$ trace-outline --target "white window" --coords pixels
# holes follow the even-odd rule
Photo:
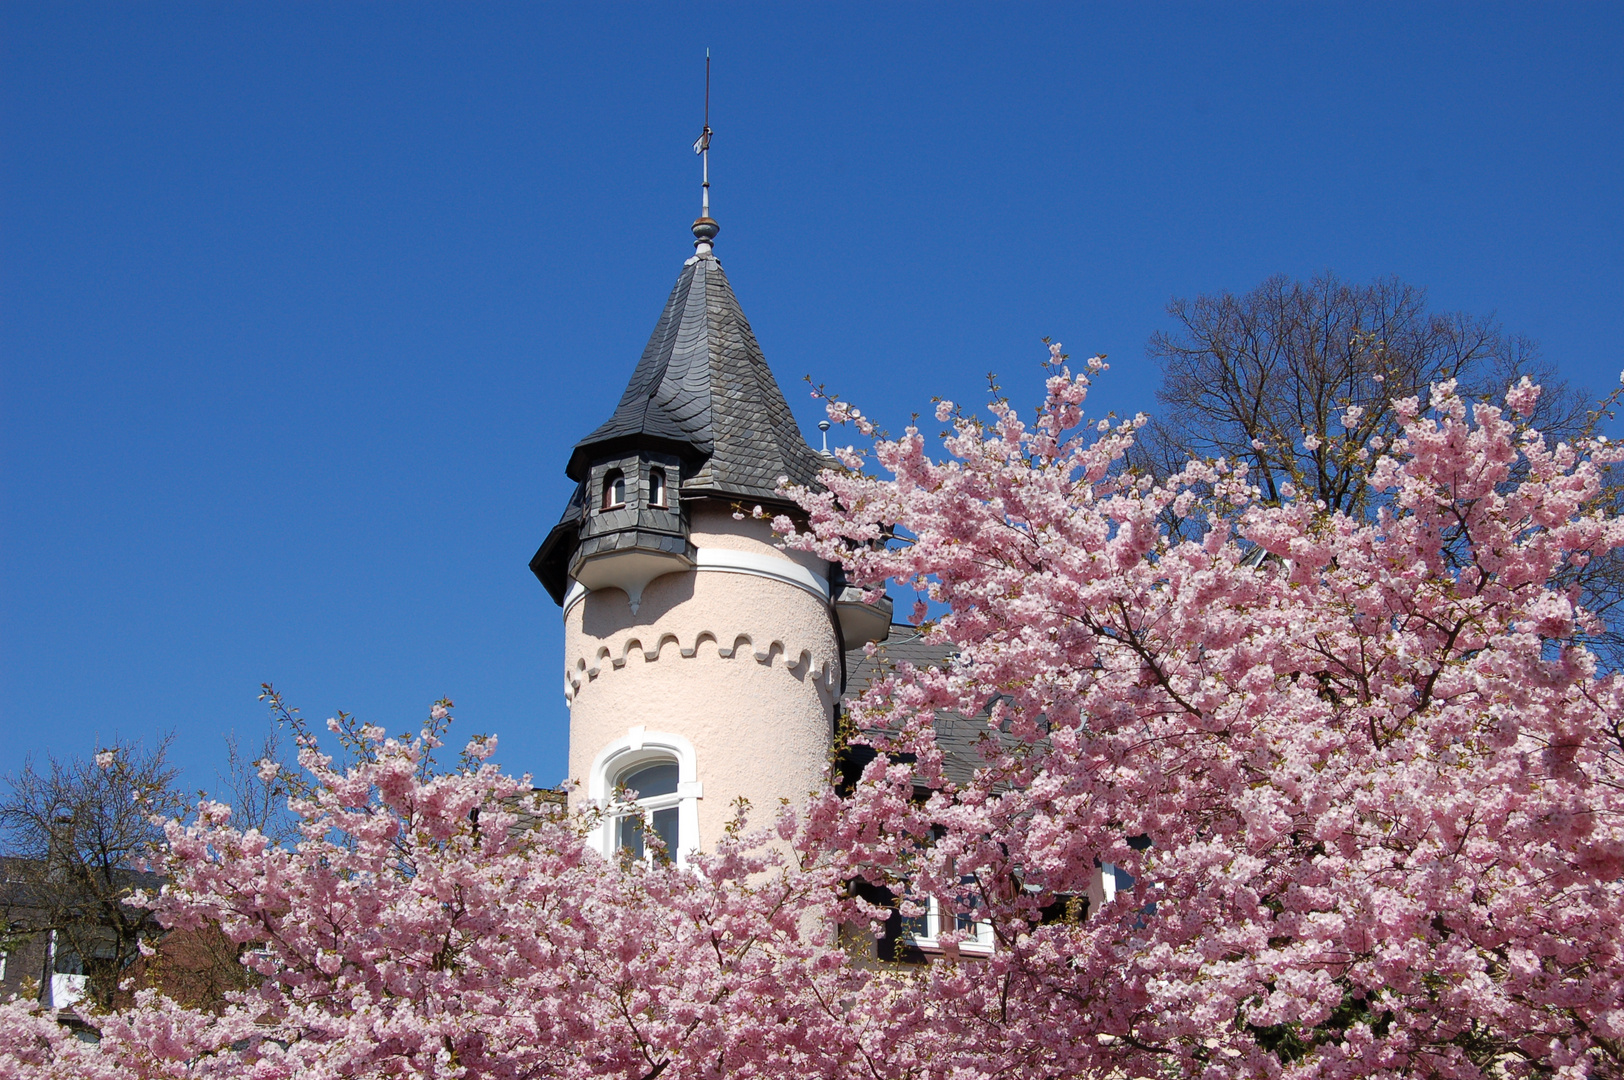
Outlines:
[[[650,471],[649,482],[649,506],[662,508],[667,506],[666,483],[665,471],[659,469],[654,469]]]
[[[1101,881],[1104,902],[1109,903],[1114,901],[1118,892],[1131,892],[1135,883],[1135,879],[1125,871],[1113,864],[1104,863],[1101,870]]]
[[[679,820],[680,810],[678,764],[674,757],[632,764],[617,777],[615,787],[617,797],[629,810],[616,818],[616,847],[631,854],[633,858],[642,859],[653,854],[653,847],[647,843],[649,830],[662,842],[665,858],[673,858],[681,848]]]
[[[624,506],[626,499],[626,486],[624,474],[618,470],[614,470],[605,475],[603,491],[602,506],[606,510]]]
[[[692,744],[685,738],[635,727],[598,753],[588,783],[588,796],[607,813],[596,840],[605,855],[613,856],[623,849],[640,858],[650,855],[649,832],[660,837],[668,856],[679,866],[685,865],[687,854],[702,845],[698,824],[698,802],[702,795]],[[635,801],[626,800],[627,792],[635,792]]]
[[[956,907],[968,907],[974,910],[975,902],[973,878],[967,877],[963,879],[966,891],[956,898],[957,903],[944,903],[941,898],[933,896],[923,905],[927,910],[921,915],[903,919],[903,931],[912,944],[921,949],[931,951],[940,950],[942,937],[951,933],[959,935],[959,949],[967,953],[986,953],[992,950],[995,940],[990,922],[976,919],[972,913],[955,912]]]
[[[55,1009],[71,1008],[86,996],[88,979],[84,973],[82,961],[78,953],[69,945],[58,940],[57,932],[53,930],[50,935],[48,947],[51,972],[50,1006]]]

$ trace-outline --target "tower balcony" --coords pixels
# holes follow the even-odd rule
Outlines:
[[[649,583],[667,574],[692,569],[695,559],[695,548],[685,537],[635,528],[606,532],[583,540],[572,558],[571,576],[589,591],[616,587],[626,592],[633,614],[639,609],[643,591]]]
[[[587,589],[617,588],[626,592],[635,615],[645,586],[661,576],[690,569],[696,560],[687,519],[680,501],[681,461],[676,455],[646,450],[598,459],[591,464],[584,491],[579,541],[569,559],[569,575]]]

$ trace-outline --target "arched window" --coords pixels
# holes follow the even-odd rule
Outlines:
[[[650,471],[649,484],[649,505],[653,507],[667,507],[666,482],[665,470],[659,469],[654,469]]]
[[[673,860],[682,849],[680,831],[679,765],[673,757],[635,763],[620,773],[615,787],[627,800],[628,812],[617,817],[615,846],[639,860],[651,854],[653,848],[647,842],[649,829],[661,842],[664,849],[662,857]]]
[[[603,509],[611,509],[624,506],[626,498],[626,485],[624,475],[620,470],[614,470],[605,475],[604,481],[602,504]]]
[[[650,851],[650,833],[659,837],[668,855],[679,867],[685,865],[687,853],[701,846],[698,823],[698,803],[702,795],[692,743],[681,736],[632,727],[624,738],[615,740],[597,753],[588,778],[588,797],[607,812],[598,832],[597,845],[609,857],[624,849],[640,859]],[[625,799],[628,792],[636,792],[632,802]]]

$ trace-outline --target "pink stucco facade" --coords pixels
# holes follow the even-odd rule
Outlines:
[[[834,710],[840,682],[839,644],[827,596],[828,566],[819,559],[777,547],[766,522],[734,519],[731,506],[708,501],[691,508],[691,539],[701,558],[697,568],[660,577],[645,587],[636,613],[620,588],[601,588],[571,599],[565,610],[565,691],[571,707],[570,774],[578,783],[573,799],[577,805],[601,792],[604,753],[668,735],[691,746],[697,785],[692,818],[698,836],[684,836],[696,846],[709,847],[720,837],[739,796],[750,800],[755,826],[768,825],[781,800],[796,803],[827,782]]]

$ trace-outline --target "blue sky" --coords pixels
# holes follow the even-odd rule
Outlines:
[[[0,5],[0,773],[32,754],[87,755],[99,741],[172,733],[188,787],[212,786],[227,730],[253,740],[266,725],[255,688],[269,679],[315,720],[342,708],[400,730],[449,694],[464,732],[498,732],[505,766],[553,784],[566,769],[559,617],[525,565],[568,497],[567,448],[611,411],[690,247],[705,48],[713,50],[713,188],[719,257],[808,433],[820,416],[801,379],[810,374],[896,428],[937,394],[977,403],[990,370],[1019,401],[1036,394],[1043,335],[1112,359],[1097,400],[1122,412],[1153,408],[1156,377],[1143,352],[1170,296],[1250,288],[1270,274],[1397,275],[1428,288],[1437,307],[1497,314],[1508,329],[1534,337],[1570,379],[1606,392],[1624,364],[1624,8],[1616,5],[789,5],[49,4]]]

